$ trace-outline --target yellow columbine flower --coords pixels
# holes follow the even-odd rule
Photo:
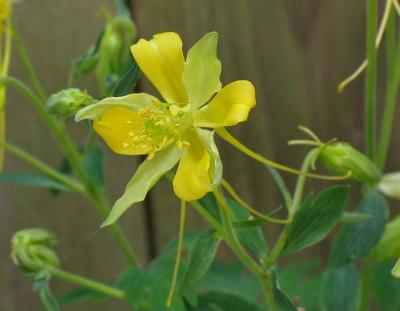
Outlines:
[[[9,0],[0,0],[0,22],[4,22],[8,17],[10,15],[11,9],[11,5]]]
[[[148,155],[128,184],[122,197],[117,201],[104,225],[113,224],[132,204],[143,200],[146,194],[162,175],[179,163],[173,183],[174,192],[182,201],[190,201],[198,199],[214,189],[220,182],[222,175],[222,165],[217,147],[214,141],[214,129],[234,125],[246,120],[250,111],[255,105],[255,89],[251,82],[242,80],[233,82],[221,89],[220,75],[221,71],[221,62],[216,58],[218,33],[212,32],[207,34],[190,49],[185,60],[182,50],[182,42],[179,34],[168,32],[155,35],[151,41],[142,39],[131,47],[132,54],[142,71],[162,95],[164,102],[146,93],[133,94],[122,97],[107,98],[78,112],[75,120],[94,119],[94,128],[114,152],[126,155]]]

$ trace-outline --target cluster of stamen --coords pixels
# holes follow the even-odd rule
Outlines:
[[[137,121],[127,120],[126,123],[136,129],[135,131],[131,130],[128,132],[129,142],[123,142],[123,148],[134,148],[140,150],[145,150],[148,155],[148,159],[152,159],[154,157],[155,153],[175,142],[177,147],[180,148],[186,147],[190,145],[190,143],[182,139],[184,132],[188,127],[187,114],[180,111],[176,105],[167,105],[155,108],[147,107],[141,109],[137,112],[141,118],[139,130],[137,130]]]

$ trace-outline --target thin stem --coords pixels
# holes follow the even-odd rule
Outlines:
[[[60,278],[64,280],[78,285],[107,295],[118,299],[125,300],[125,293],[121,290],[116,288],[81,276],[62,270],[58,268],[48,266],[46,269],[54,276]]]
[[[178,245],[175,264],[172,282],[171,286],[166,303],[167,307],[170,307],[176,287],[178,276],[182,254],[182,249],[184,233],[185,229],[186,209],[186,202],[181,200],[180,221],[179,230]]]
[[[109,228],[119,248],[123,254],[125,258],[130,265],[135,267],[139,266],[139,264],[134,251],[128,240],[124,234],[121,228],[118,224],[114,224],[109,226]],[[96,187],[95,186],[90,195],[93,203],[96,208],[104,220],[108,216],[110,209],[109,204],[102,190]]]
[[[396,5],[399,6],[397,2],[396,1],[398,0],[387,0],[382,18],[376,38],[375,45],[375,49],[378,49],[380,45],[387,25],[391,10],[392,10],[392,3],[395,7],[397,11],[397,9]],[[338,93],[340,93],[344,91],[344,90],[347,86],[349,84],[353,81],[366,69],[368,64],[368,60],[366,58],[355,71],[348,77],[339,84],[337,89]]]
[[[235,138],[224,128],[219,128],[215,130],[219,136],[223,139],[242,152],[257,161],[264,164],[275,168],[284,171],[294,174],[299,175],[304,175],[308,177],[313,178],[325,180],[342,180],[347,179],[351,176],[351,172],[344,176],[330,176],[308,173],[303,173],[300,171],[275,162],[263,157],[255,152],[251,150],[241,143]]]
[[[226,212],[229,208],[220,190],[216,190],[214,193],[220,208],[220,214],[222,222],[225,240],[231,249],[235,254],[249,270],[257,276],[260,277],[264,275],[264,271],[262,269],[247,253],[243,248],[240,243],[235,233],[231,220]]]
[[[371,279],[372,273],[373,263],[372,259],[368,258],[363,261],[361,271],[362,269],[361,278],[361,288],[359,294],[360,296],[358,308],[358,311],[368,311],[369,309],[369,296],[371,285],[372,280]]]
[[[86,192],[92,200],[103,219],[106,218],[109,212],[109,205],[106,199],[105,199],[103,191],[93,184],[87,176],[81,165],[81,155],[75,145],[66,132],[64,126],[57,121],[53,116],[49,115],[38,97],[22,82],[16,78],[8,77],[0,77],[0,83],[12,86],[22,93],[34,106],[49,128],[70,164],[73,170],[81,181],[85,186]],[[138,261],[135,258],[133,249],[129,244],[121,229],[118,225],[112,225],[110,229],[118,245],[130,264],[136,266]]]
[[[27,152],[9,143],[0,140],[0,146],[4,148],[18,157],[27,162],[52,179],[59,182],[63,184],[71,189],[81,193],[85,193],[85,189],[83,185],[79,182],[74,180],[59,172],[48,165]]]
[[[279,219],[267,216],[258,211],[251,206],[242,199],[240,197],[229,183],[224,179],[221,179],[221,184],[236,202],[242,207],[259,218],[273,223],[282,224],[287,224],[291,222],[291,220],[289,219]]]
[[[377,69],[377,51],[375,45],[377,34],[377,0],[367,0],[367,58],[368,62],[366,80],[365,103],[365,136],[366,152],[369,158],[373,160],[375,153],[376,127],[376,91]]]
[[[270,277],[266,278],[263,278],[261,281],[262,288],[265,295],[267,304],[269,311],[277,311],[277,308],[275,302],[274,288],[273,283],[273,279]]]
[[[40,98],[42,101],[46,101],[47,97],[46,93],[39,80],[33,65],[32,64],[29,58],[28,54],[22,41],[22,39],[14,24],[12,23],[13,34],[16,48],[21,60],[24,67],[32,83],[33,88],[35,92]]]
[[[377,161],[378,167],[383,171],[385,164],[390,143],[391,134],[393,126],[395,108],[400,81],[400,63],[399,59],[400,53],[400,47],[396,48],[394,40],[394,21],[388,25],[388,37],[387,39],[388,43],[387,50],[388,67],[387,65],[388,76],[385,106],[383,116],[382,125],[377,156]]]

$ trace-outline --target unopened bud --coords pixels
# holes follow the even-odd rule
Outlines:
[[[392,270],[392,275],[395,277],[400,278],[400,259],[399,259]]]
[[[94,99],[85,91],[83,91],[77,88],[69,88],[60,91],[50,96],[47,103],[47,108],[50,113],[56,115],[68,117],[73,116],[76,112],[90,104],[94,103]]]
[[[384,174],[378,186],[381,192],[388,197],[398,199],[400,199],[400,172],[396,172],[392,173]]]
[[[107,24],[99,48],[99,56],[96,74],[101,93],[105,96],[110,95],[116,84],[124,73],[131,57],[129,47],[133,42],[136,36],[136,28],[131,19],[125,16],[120,16],[114,17],[106,14]]]
[[[351,146],[350,144],[342,142],[335,142],[337,143],[330,144],[323,147],[321,152],[320,159],[332,173],[339,175],[344,175],[351,171],[351,177],[356,180],[363,181],[373,184],[379,182],[381,174],[379,170],[373,162],[369,158],[359,151]]]
[[[50,247],[57,243],[55,236],[51,233],[43,229],[37,228],[20,230],[19,232],[15,233],[12,239],[12,246],[11,257],[15,264],[21,268],[23,272],[31,276],[34,276],[49,267],[59,267],[59,260],[57,255]]]

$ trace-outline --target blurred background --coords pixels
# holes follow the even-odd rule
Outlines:
[[[207,32],[214,30],[219,33],[219,57],[223,63],[222,84],[239,79],[247,79],[254,82],[257,92],[257,106],[252,112],[249,121],[237,127],[233,132],[250,147],[273,159],[291,166],[299,166],[307,150],[305,147],[288,147],[286,141],[303,136],[296,128],[299,123],[312,129],[326,141],[335,136],[362,149],[363,137],[363,78],[358,79],[340,96],[336,91],[337,84],[360,64],[365,54],[365,0],[337,0],[333,1],[307,0],[293,1],[255,0],[132,0],[130,2],[141,37],[150,38],[155,32],[176,31],[183,37],[185,50]],[[64,193],[54,198],[48,190],[0,184],[0,310],[11,311],[40,310],[39,300],[31,289],[31,282],[14,266],[9,258],[10,238],[15,231],[29,227],[42,227],[54,231],[59,239],[58,251],[64,269],[102,281],[112,282],[125,265],[107,229],[97,230],[102,220],[88,202],[75,194]],[[19,2],[14,8],[15,22],[25,41],[26,47],[49,94],[66,87],[71,61],[79,56],[96,38],[104,22],[101,9],[114,10],[114,3],[110,0],[32,0]],[[176,237],[179,218],[179,206],[168,183],[164,180],[154,188],[144,206],[139,204],[124,215],[121,222],[142,263],[148,262],[170,239]],[[61,165],[60,151],[30,104],[18,94],[10,89],[7,104],[7,139],[56,167]],[[265,167],[251,161],[222,142],[218,141],[224,164],[224,174],[246,199],[263,212],[270,211],[281,204],[281,199]],[[120,156],[107,152],[106,173],[107,191],[112,202],[118,197],[137,166],[139,158]],[[12,156],[7,154],[5,168],[6,172],[32,172],[31,168]],[[305,259],[318,255],[325,257],[329,250],[329,240],[299,255]],[[26,75],[15,52],[10,74],[26,81]],[[189,208],[187,228],[195,229],[204,226],[204,222]],[[85,126],[71,121],[69,127],[77,142],[82,141]],[[80,86],[92,93],[96,90],[94,77],[80,79]],[[111,301],[95,308],[99,310],[125,310],[123,305]],[[279,231],[276,225],[266,225],[265,232],[268,240],[273,241]],[[398,150],[392,148],[387,170],[395,169]],[[89,304],[67,306],[63,310],[87,310]],[[54,280],[55,293],[71,287]],[[230,258],[227,250],[221,252],[220,258]],[[290,186],[295,177],[286,175]],[[142,88],[149,88],[143,78]],[[385,84],[381,81],[379,97]]]

